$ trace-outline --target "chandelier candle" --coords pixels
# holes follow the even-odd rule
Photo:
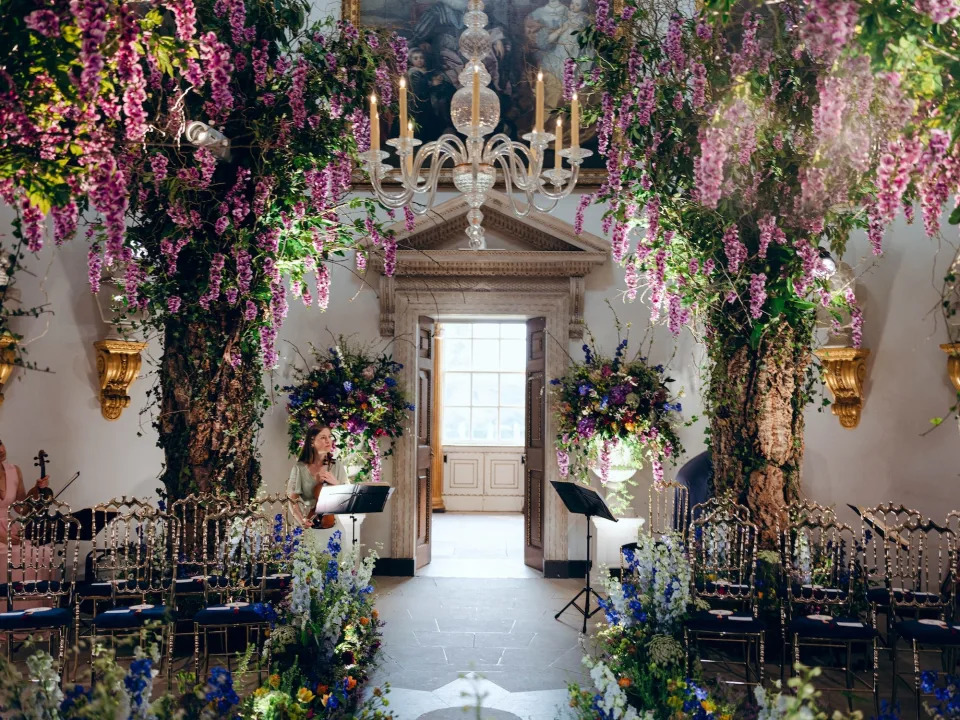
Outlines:
[[[534,130],[523,135],[522,142],[496,130],[500,124],[501,103],[496,92],[489,87],[492,79],[483,61],[492,51],[492,39],[485,27],[488,20],[482,0],[468,0],[463,20],[465,28],[460,37],[459,50],[467,60],[458,76],[459,86],[450,101],[450,120],[456,131],[425,143],[415,138],[407,113],[406,79],[400,78],[400,137],[387,139],[386,144],[396,150],[399,166],[389,164],[390,153],[380,150],[377,102],[376,96],[371,96],[371,147],[363,156],[363,167],[370,177],[376,199],[388,209],[408,209],[415,215],[425,215],[434,203],[442,167],[451,162],[454,187],[465,196],[468,205],[467,250],[486,249],[482,207],[491,189],[501,177],[514,212],[524,217],[535,210],[548,213],[575,187],[582,162],[593,153],[579,147],[579,137],[569,149],[563,149],[562,121],[558,121],[556,134],[544,131],[544,92],[542,71],[537,76]],[[555,165],[547,170],[544,166],[544,151],[555,141]],[[383,180],[398,182],[399,188],[384,189]],[[579,132],[579,110],[574,108],[575,126]],[[571,169],[563,168],[565,158]]]
[[[571,105],[571,134],[572,132],[571,148],[575,149],[579,149],[579,106],[578,95],[575,91],[572,96]]]
[[[399,110],[400,116],[399,121],[401,138],[407,138],[410,136],[407,131],[408,130],[407,119],[407,86],[405,78],[401,78],[399,82]]]
[[[558,117],[556,124],[555,156],[555,169],[558,173],[562,168],[562,159],[561,152],[563,148],[562,131],[562,119]]]

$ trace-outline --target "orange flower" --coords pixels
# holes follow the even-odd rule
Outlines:
[[[347,679],[346,690],[351,691],[357,686],[357,682],[352,676],[348,676]]]
[[[370,619],[366,617],[361,617],[359,620],[360,624],[364,626],[368,625],[370,623]]]
[[[321,703],[323,707],[327,707],[328,702],[330,697],[330,694],[324,694],[321,699]]]
[[[323,684],[318,684],[316,692],[317,695],[324,695],[328,693],[329,687]]]
[[[618,680],[618,685],[622,688],[626,688],[632,686],[632,681],[627,677],[623,677]]]
[[[378,619],[379,617],[379,613],[377,609],[373,609],[371,615],[373,619]]]

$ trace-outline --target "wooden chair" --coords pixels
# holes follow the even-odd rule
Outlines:
[[[787,646],[791,644],[793,664],[800,663],[801,646],[845,650],[845,661],[839,669],[845,672],[846,690],[852,708],[852,694],[857,691],[856,682],[861,681],[872,695],[877,714],[879,710],[877,667],[877,636],[874,616],[862,617],[856,610],[858,599],[855,593],[855,562],[857,554],[857,535],[850,526],[836,521],[832,513],[821,508],[812,508],[813,512],[804,512],[788,525],[781,539],[781,553],[785,574],[781,595],[782,599],[781,616],[784,643],[781,661],[781,678],[788,659]],[[872,677],[867,680],[858,677],[852,666],[853,646],[862,646],[872,651]]]
[[[726,498],[717,498],[693,507],[694,518],[689,535],[688,550],[693,575],[692,596],[710,603],[712,609],[694,614],[685,624],[684,635],[688,661],[688,674],[691,669],[692,650],[699,647],[700,640],[716,643],[734,643],[744,645],[746,684],[751,684],[751,652],[756,648],[756,684],[763,685],[765,624],[756,617],[755,588],[757,529],[749,520],[749,509]],[[701,662],[713,662],[701,658]]]
[[[910,645],[913,657],[914,687],[918,719],[920,715],[921,681],[920,652],[960,651],[960,625],[954,615],[958,577],[957,536],[951,529],[943,528],[929,520],[921,521],[911,519],[895,528],[899,541],[886,543],[886,557],[888,601],[896,635]],[[893,645],[893,699],[895,703],[897,692],[897,644]]]
[[[54,638],[58,639],[57,659],[59,672],[63,675],[66,638],[73,617],[69,605],[73,591],[72,580],[76,577],[79,552],[78,540],[80,523],[70,515],[70,508],[62,503],[29,498],[12,505],[13,514],[8,523],[8,537],[20,540],[6,543],[7,591],[7,612],[0,613],[0,636],[5,646],[8,661],[15,634],[34,633],[47,636],[51,655]]]

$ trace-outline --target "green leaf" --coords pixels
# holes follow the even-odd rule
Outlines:
[[[950,215],[948,220],[949,224],[955,225],[960,224],[960,206],[953,209]]]

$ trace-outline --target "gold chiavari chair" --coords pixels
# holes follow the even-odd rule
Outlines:
[[[69,603],[72,593],[72,583],[76,576],[79,552],[78,540],[80,523],[70,515],[70,508],[62,503],[29,498],[12,505],[13,515],[9,520],[6,558],[7,574],[7,612],[0,614],[0,637],[5,645],[8,661],[15,634],[34,633],[47,636],[49,647],[58,638],[58,671],[63,674],[65,643],[72,617],[70,609],[60,606]]]
[[[684,485],[674,481],[660,485],[651,485],[648,494],[648,516],[640,531],[656,538],[675,532],[680,536],[682,543],[686,543],[686,535],[690,520],[689,507],[689,489]],[[629,550],[636,550],[638,546],[635,541],[621,545],[620,554],[621,578],[625,572],[625,553]]]
[[[787,645],[791,645],[793,665],[801,661],[801,647],[845,649],[845,663],[838,669],[844,671],[847,696],[852,707],[852,697],[858,681],[869,689],[879,715],[877,639],[874,616],[862,616],[857,609],[858,597],[855,591],[855,563],[857,556],[857,535],[850,526],[836,521],[832,512],[819,512],[815,507],[813,513],[801,513],[798,519],[791,521],[781,537],[781,554],[785,575],[782,591],[781,618],[783,633],[783,650],[781,662],[781,678],[788,660]],[[872,649],[872,677],[863,680],[853,669],[853,646],[863,646],[868,654]]]
[[[176,587],[174,572],[179,532],[177,519],[148,504],[127,504],[128,510],[111,518],[105,528],[105,549],[98,562],[98,570],[109,577],[113,588],[112,607],[96,615],[92,621],[92,634],[94,646],[101,637],[109,637],[111,646],[116,648],[116,637],[138,637],[142,648],[146,644],[148,627],[160,625],[161,647],[166,647],[166,666],[169,679],[173,648],[174,596]]]
[[[897,641],[892,634],[889,599],[886,544],[904,542],[896,533],[894,528],[908,521],[920,522],[922,518],[919,512],[888,501],[872,508],[856,508],[861,518],[861,551],[860,555],[861,571],[866,587],[867,599],[876,615],[884,615],[886,630],[885,643],[891,646]]]
[[[251,502],[251,510],[267,519],[271,524],[271,550],[267,559],[266,582],[265,586],[267,593],[273,596],[290,586],[292,557],[303,540],[302,528],[296,523],[291,511],[289,498],[283,493],[264,495]]]
[[[900,541],[886,543],[889,604],[895,635],[908,643],[912,649],[914,689],[918,718],[920,717],[921,681],[920,654],[930,652],[960,651],[960,620],[953,616],[958,578],[957,536],[949,529],[943,528],[929,520],[919,521],[912,519],[894,528]],[[893,644],[893,700],[896,701],[899,675],[897,669],[897,645]]]
[[[209,549],[204,545],[207,519],[236,507],[229,499],[209,494],[192,494],[173,502],[170,507],[170,514],[177,520],[178,536],[177,542],[178,550],[176,562],[177,597],[200,596],[205,594],[204,572],[207,562]]]
[[[230,656],[228,645],[230,627],[244,627],[247,645],[252,631],[256,634],[258,649],[262,649],[264,632],[269,625],[269,614],[263,602],[266,582],[267,557],[271,551],[270,522],[261,515],[251,513],[246,509],[231,509],[212,516],[208,516],[204,525],[203,547],[210,549],[204,569],[204,608],[194,615],[194,664],[198,683],[200,679],[200,638],[203,634],[204,666],[209,664],[211,634],[221,636],[229,670]],[[258,664],[258,680],[262,675],[263,662]]]
[[[837,520],[835,509],[820,504],[813,501],[806,500],[791,504],[787,509],[787,517],[789,523],[797,523],[808,519],[817,522],[836,522]]]
[[[756,648],[756,684],[763,685],[765,624],[756,617],[755,588],[756,557],[758,530],[750,520],[749,509],[726,498],[715,498],[694,507],[688,542],[688,554],[692,567],[692,597],[708,602],[711,609],[694,614],[684,625],[684,635],[689,671],[692,650],[699,647],[701,640],[714,644],[733,643],[744,645],[745,684],[751,684],[751,653]],[[712,662],[701,657],[701,663]]]

